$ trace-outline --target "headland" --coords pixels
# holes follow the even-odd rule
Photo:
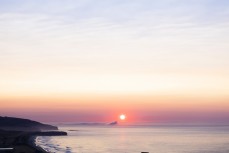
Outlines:
[[[46,151],[40,147],[35,144],[35,140],[36,136],[66,136],[67,134],[66,132],[58,131],[58,127],[46,124],[42,124],[42,123],[30,120],[17,118],[9,117],[0,117],[0,153],[46,153]]]

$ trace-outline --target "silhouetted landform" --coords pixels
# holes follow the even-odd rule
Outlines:
[[[91,122],[80,122],[82,123],[77,123],[67,124],[70,125],[78,125],[81,126],[79,125],[86,126],[101,126],[105,125],[105,123],[101,123]]]
[[[117,125],[118,123],[119,122],[115,121],[108,124],[109,125]]]
[[[80,131],[78,130],[67,130],[70,131]]]
[[[43,124],[39,122],[33,121],[28,119],[24,119],[11,117],[0,117],[0,129],[6,130],[23,131],[37,131],[54,130],[58,130],[58,127],[46,124]]]
[[[30,135],[37,136],[67,136],[67,132],[59,131],[46,131],[44,132],[31,132]]]
[[[66,136],[67,134],[66,132],[58,131],[56,131],[58,128],[55,126],[44,124],[34,121],[26,119],[15,118],[9,117],[0,117],[0,152],[9,153],[47,153],[45,150],[40,147],[36,145],[34,141],[36,136]],[[55,131],[51,131],[51,130],[55,130]]]
[[[56,131],[51,131],[43,132],[37,131],[39,132],[23,131],[10,131],[0,130],[0,148],[0,152],[11,153],[16,153],[20,152],[29,153],[45,153],[47,152],[40,147],[34,144],[34,140],[30,140],[35,136],[66,136],[67,134],[66,132]],[[5,150],[1,148],[6,148]]]
[[[67,125],[70,125],[85,126],[103,126],[112,125],[116,125],[119,123],[116,121],[108,123],[94,122],[87,122],[73,123]]]

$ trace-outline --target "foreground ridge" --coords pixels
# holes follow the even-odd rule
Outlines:
[[[24,119],[8,117],[0,117],[0,152],[9,153],[46,153],[46,151],[40,147],[35,144],[35,140],[36,136],[66,136],[67,134],[66,132],[60,131],[56,131],[59,129],[55,126],[50,125],[46,124],[43,124],[35,121]]]

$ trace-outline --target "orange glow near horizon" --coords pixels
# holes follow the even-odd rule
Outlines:
[[[146,121],[153,121],[157,122],[170,116],[166,113],[178,114],[182,113],[183,116],[185,116],[184,111],[188,114],[198,113],[205,114],[215,114],[224,113],[229,114],[229,108],[228,99],[211,98],[213,99],[209,100],[209,98],[203,97],[186,97],[167,95],[120,95],[107,95],[91,94],[89,97],[87,94],[78,96],[76,95],[73,97],[69,96],[63,96],[57,95],[52,97],[21,97],[1,98],[2,103],[0,108],[2,114],[10,116],[19,116],[38,120],[43,121],[67,121],[71,122],[78,121],[87,121],[92,122],[101,121],[108,122],[115,121],[119,115],[123,112],[128,115],[128,123]]]

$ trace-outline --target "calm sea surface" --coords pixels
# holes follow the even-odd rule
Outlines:
[[[68,132],[68,136],[64,136],[48,137],[44,136],[36,138],[36,144],[47,150],[51,152],[62,153],[140,153],[144,151],[152,153],[229,153],[229,126],[207,127],[187,127],[161,126],[126,126],[128,127],[120,126],[63,126],[59,129]]]

